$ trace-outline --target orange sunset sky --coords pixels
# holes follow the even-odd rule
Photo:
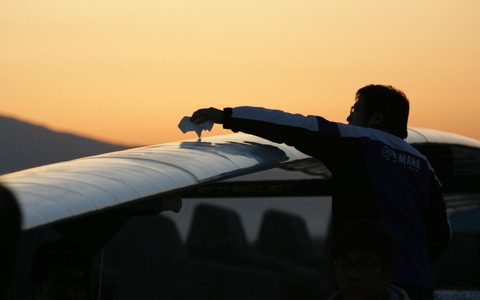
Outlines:
[[[480,0],[402,0],[347,0],[343,1],[303,0],[100,0],[0,1],[0,114],[16,118],[56,130],[70,132],[110,142],[131,145],[154,144],[197,137],[194,133],[183,135],[177,127],[179,120],[200,107],[251,105],[282,109],[297,113],[321,115],[333,121],[345,121],[357,89],[369,83],[390,84],[403,90],[411,101],[410,125],[448,131],[480,139],[480,17]],[[228,133],[216,128],[211,134]]]

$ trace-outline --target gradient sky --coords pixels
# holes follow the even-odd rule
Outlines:
[[[0,114],[17,118],[57,130],[70,132],[110,142],[131,145],[154,144],[197,137],[194,133],[183,135],[177,128],[178,121],[198,108],[250,105],[282,109],[297,113],[321,115],[333,121],[345,121],[357,89],[369,83],[390,84],[403,90],[411,101],[410,125],[448,131],[479,139],[480,81],[480,0],[432,1],[349,0],[341,1],[301,0],[160,0],[14,1],[0,0]],[[217,128],[212,134],[228,133]]]

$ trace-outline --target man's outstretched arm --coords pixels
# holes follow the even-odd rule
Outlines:
[[[327,151],[335,145],[339,137],[337,124],[316,116],[306,116],[258,107],[244,107],[226,108],[222,110],[214,108],[206,108],[195,111],[189,120],[197,124],[209,121],[223,125],[224,129],[229,129],[235,132],[239,131],[255,135],[277,143],[286,143],[311,156],[319,156],[321,152]]]
[[[211,121],[218,124],[223,124],[223,111],[212,107],[208,108],[200,109],[193,113],[190,119],[193,123],[198,124],[203,123],[209,121]]]

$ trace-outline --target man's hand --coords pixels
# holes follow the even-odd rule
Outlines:
[[[222,124],[223,122],[223,111],[212,107],[208,108],[202,109],[200,109],[193,113],[190,119],[190,121],[196,124],[199,124],[207,121],[211,121],[215,123]]]

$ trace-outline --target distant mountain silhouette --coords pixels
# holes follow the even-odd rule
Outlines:
[[[124,150],[130,148],[125,146],[111,144],[67,133],[57,132],[41,126],[35,125],[12,118],[8,117],[0,116],[0,174],[4,174],[38,166],[89,156],[110,152]]]

